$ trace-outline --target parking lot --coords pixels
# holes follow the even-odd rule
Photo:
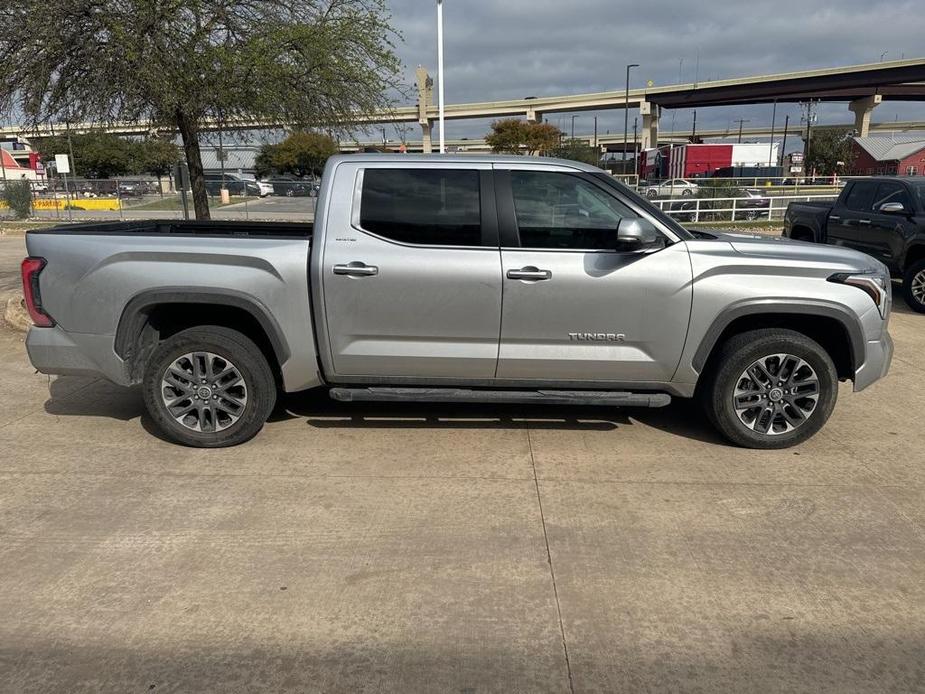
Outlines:
[[[889,377],[861,394],[844,385],[834,416],[820,434],[799,448],[765,453],[722,444],[690,403],[653,411],[559,407],[335,404],[320,393],[288,397],[256,440],[232,450],[191,450],[160,441],[144,412],[140,394],[98,380],[36,375],[27,361],[21,334],[0,328],[0,690],[15,692],[177,691],[600,692],[666,691],[911,692],[925,689],[925,426],[925,317],[912,314],[898,301],[891,325],[897,351]],[[0,282],[14,284],[23,241],[0,238]]]

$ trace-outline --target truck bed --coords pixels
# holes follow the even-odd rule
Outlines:
[[[311,239],[313,232],[313,223],[309,222],[301,223],[215,220],[209,221],[153,220],[140,220],[138,221],[98,222],[93,221],[73,224],[65,224],[29,232],[33,234],[85,235],[158,235],[212,237],[246,237]]]

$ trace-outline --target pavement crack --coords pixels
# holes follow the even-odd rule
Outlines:
[[[559,629],[567,671],[570,694],[574,694],[575,691],[566,637],[564,627],[554,567],[551,554],[545,517],[536,469],[534,453],[529,427],[527,427],[527,436],[534,482],[540,518],[542,526],[548,564],[556,607]]]

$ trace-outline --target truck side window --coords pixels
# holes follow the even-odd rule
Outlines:
[[[880,184],[874,197],[873,210],[878,212],[881,205],[892,202],[899,202],[910,212],[913,208],[912,201],[905,187],[899,183],[888,182]]]
[[[368,168],[364,170],[360,215],[360,224],[362,229],[398,242],[424,245],[481,246],[480,184],[478,171],[451,169]]]
[[[577,176],[563,173],[512,170],[511,178],[513,198],[521,246],[525,248],[558,249],[612,249],[620,220],[624,217],[634,216],[632,212],[613,197],[602,190]]]
[[[854,183],[845,200],[845,207],[850,210],[861,212],[867,212],[871,210],[875,191],[877,184],[872,182],[859,181]]]

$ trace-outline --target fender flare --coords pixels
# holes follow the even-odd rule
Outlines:
[[[150,309],[162,304],[206,304],[218,306],[228,306],[243,310],[252,316],[265,332],[279,364],[284,364],[291,357],[291,352],[282,330],[268,308],[253,296],[233,289],[206,287],[165,287],[141,292],[130,299],[125,306],[120,317],[114,340],[114,349],[117,355],[124,360],[129,361],[134,357],[133,348],[148,321]]]
[[[864,331],[859,321],[853,312],[841,305],[820,300],[782,301],[775,299],[746,299],[731,305],[720,313],[705,333],[693,358],[692,365],[697,372],[701,374],[719,338],[728,326],[737,319],[747,316],[766,314],[794,314],[804,316],[816,316],[834,319],[845,329],[849,337],[853,370],[856,372],[866,359]]]

